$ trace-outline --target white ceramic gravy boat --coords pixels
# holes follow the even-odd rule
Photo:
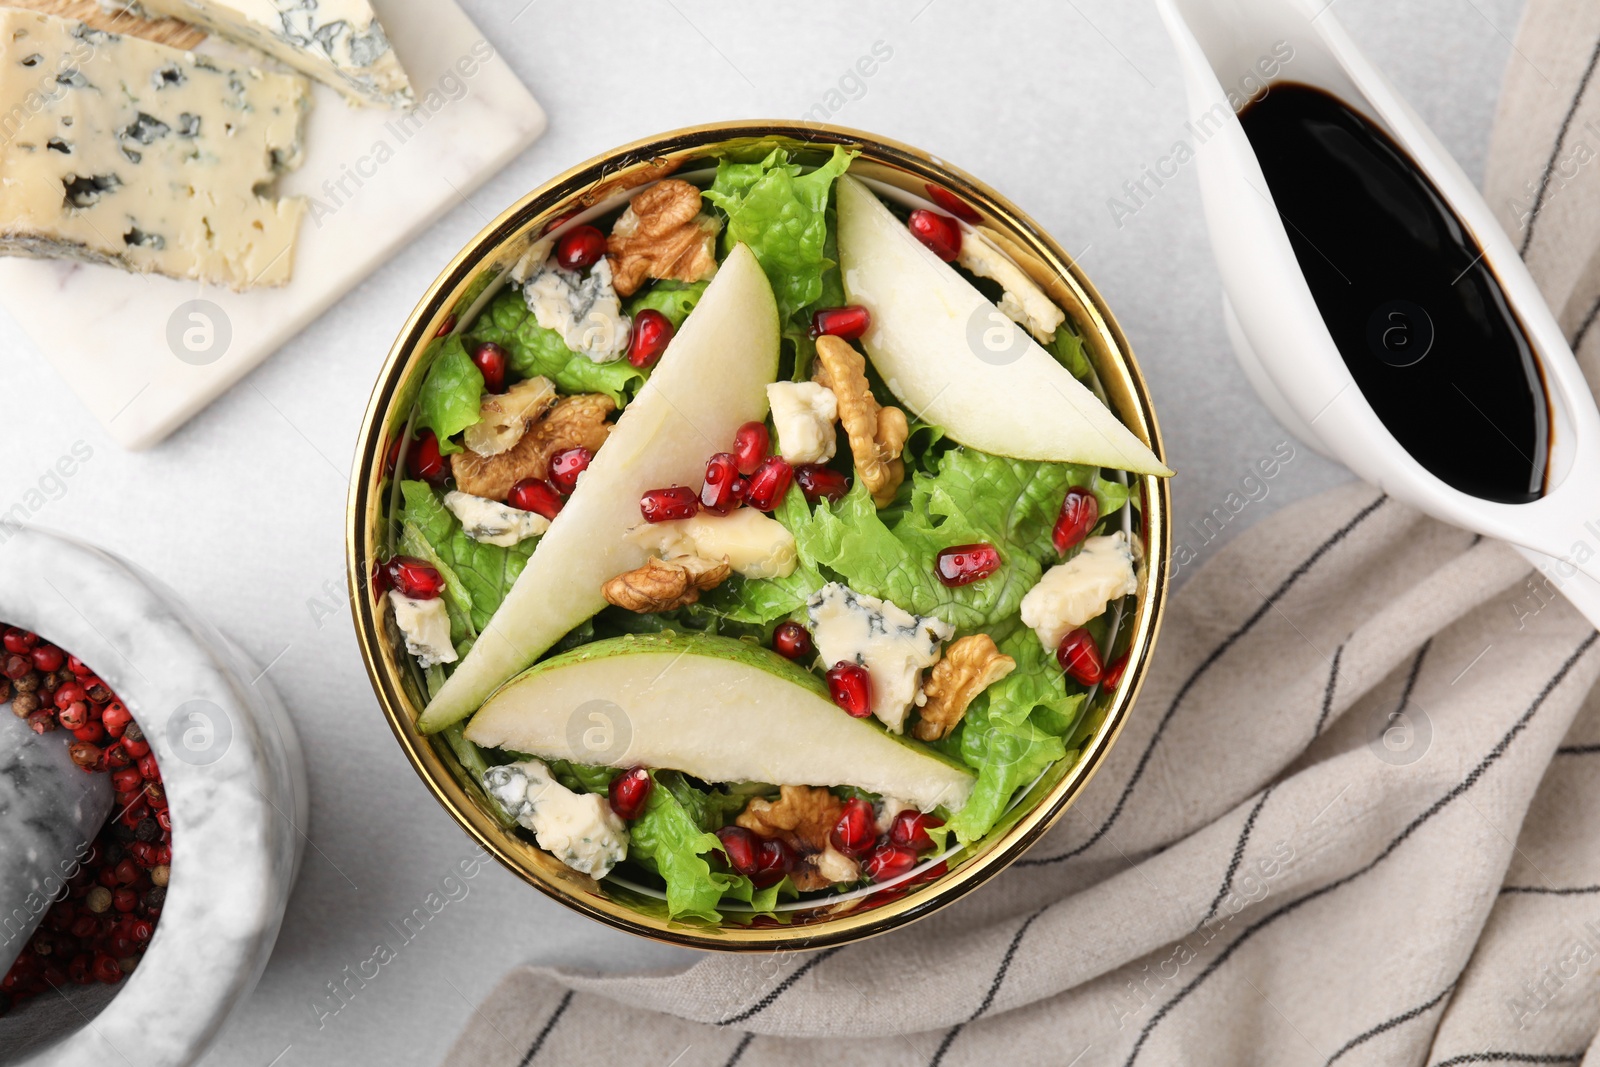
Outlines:
[[[1293,434],[1393,496],[1449,523],[1516,545],[1597,626],[1600,618],[1600,413],[1560,328],[1514,247],[1481,195],[1442,145],[1328,12],[1332,0],[1157,0],[1158,9],[1176,48],[1191,110],[1191,126],[1205,134],[1194,155],[1213,249],[1224,283],[1224,316],[1237,359],[1265,403]],[[1330,92],[1387,132],[1430,179],[1482,250],[1542,367],[1549,402],[1550,444],[1545,495],[1530,504],[1504,504],[1481,499],[1454,489],[1422,466],[1387,431],[1357,386],[1319,312],[1258,161],[1230,100],[1241,101],[1274,81],[1302,83]]]

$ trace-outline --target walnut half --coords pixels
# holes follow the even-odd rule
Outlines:
[[[817,361],[812,378],[833,392],[837,400],[840,421],[848,436],[856,469],[879,509],[892,503],[906,471],[901,455],[908,433],[908,423],[904,412],[893,406],[881,407],[873,395],[865,375],[865,358],[846,342],[834,336],[825,335],[818,338],[816,344]]]
[[[697,187],[678,179],[666,179],[637,194],[615,224],[607,241],[607,251],[612,263],[614,291],[623,296],[631,295],[650,279],[672,279],[693,283],[710,277],[716,272],[715,240],[722,226],[718,217],[701,213],[701,192]]]
[[[641,614],[667,611],[696,602],[701,591],[714,588],[731,574],[731,567],[726,561],[718,562],[695,556],[680,556],[666,561],[652,556],[645,565],[610,579],[602,588],[602,594],[609,603]]]
[[[735,821],[737,825],[764,837],[781,839],[799,855],[799,861],[790,873],[791,880],[801,892],[824,888],[837,883],[855,881],[859,876],[859,864],[832,847],[828,836],[843,814],[844,802],[825,789],[806,786],[783,785],[777,801],[752,799]]]
[[[557,452],[580,445],[596,452],[606,440],[612,426],[606,418],[616,407],[611,398],[603,394],[580,394],[561,398],[542,418],[531,424],[512,447],[494,455],[482,455],[469,449],[451,456],[451,470],[461,491],[494,500],[504,500],[514,484],[524,478],[546,478],[548,471],[548,460]]]
[[[989,686],[1015,670],[1017,661],[1001,652],[988,634],[974,634],[955,641],[947,647],[943,658],[933,666],[923,688],[926,700],[912,734],[918,739],[931,742],[944,738],[959,724],[971,702]]]

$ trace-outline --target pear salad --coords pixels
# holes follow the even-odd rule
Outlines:
[[[869,905],[941,876],[947,857],[982,840],[1044,771],[1076,757],[1093,728],[1084,709],[1093,688],[1118,686],[1129,640],[1112,625],[1125,599],[1139,593],[1128,473],[1172,473],[1099,399],[1079,327],[986,233],[953,216],[885,201],[849,172],[854,153],[838,148],[823,166],[804,168],[779,147],[761,158],[722,158],[707,188],[669,177],[637,190],[626,207],[541,240],[430,347],[428,370],[390,450],[390,556],[374,565],[373,588],[428,700],[417,729],[440,737],[486,809],[574,871],[623,886],[671,920],[745,922],[857,892]]]

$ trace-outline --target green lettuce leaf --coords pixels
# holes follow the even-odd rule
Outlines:
[[[417,402],[416,427],[432,429],[438,440],[442,455],[461,451],[461,446],[449,438],[480,421],[480,408],[484,385],[483,376],[471,359],[459,337],[451,336],[444,341],[423,383]]]
[[[1091,377],[1092,368],[1086,353],[1082,337],[1077,332],[1069,317],[1056,331],[1051,343],[1045,347],[1073,376],[1081,381],[1086,381]]]
[[[968,448],[945,452],[939,459],[937,476],[914,478],[911,515],[926,515],[936,523],[958,515],[987,535],[980,539],[1017,548],[1048,565],[1058,560],[1050,536],[1065,492],[1071,486],[1089,488],[1096,494],[1101,516],[1117,513],[1128,499],[1128,488],[1102,478],[1098,467],[1001,458]]]
[[[611,782],[620,772],[617,768],[589,765],[567,760],[556,759],[546,761],[553,777],[561,784],[574,792],[606,794]]]
[[[838,504],[809,507],[797,485],[773,515],[796,536],[800,565],[787,579],[731,580],[702,598],[706,609],[734,622],[765,625],[799,612],[812,594],[829,580],[840,579],[857,591],[888,600],[919,615],[935,614],[963,632],[988,631],[1011,619],[1046,567],[1058,561],[1050,536],[1065,490],[1075,484],[1093,489],[1105,515],[1118,511],[1128,497],[1125,486],[1103,479],[1096,468],[1008,459],[969,449],[954,449],[932,456],[940,432],[929,427],[922,447],[938,472],[913,471],[907,506],[878,510],[859,481]],[[1002,570],[989,579],[951,590],[938,581],[932,566],[942,548],[976,542],[992,542],[1002,554]]]
[[[435,555],[449,567],[470,599],[470,620],[477,633],[483,631],[533,552],[538,538],[529,539],[509,548],[480,543],[468,537],[455,517],[445,506],[436,491],[425,482],[407,480],[401,486],[403,501],[401,521],[415,528],[433,549]]]
[[[725,896],[748,901],[757,896],[747,877],[714,869],[705,857],[720,850],[718,837],[704,829],[696,816],[702,813],[685,805],[685,799],[700,807],[688,794],[702,795],[673,771],[651,772],[657,786],[651,790],[645,812],[631,824],[629,858],[654,870],[665,881],[668,912],[671,918],[692,917],[711,922],[721,921],[717,903]]]
[[[1069,733],[1083,709],[1086,693],[1068,691],[1067,685],[1031,630],[1021,627],[1000,643],[1002,651],[1016,659],[1018,669],[992,685],[972,703],[960,728],[959,755],[977,774],[977,781],[966,805],[949,822],[946,829],[965,845],[987,834],[1005,812],[1014,793],[1068,753],[1063,738]]]
[[[782,321],[789,322],[798,311],[822,297],[824,272],[832,264],[824,253],[829,231],[826,213],[833,181],[848,168],[855,153],[836,146],[829,161],[810,173],[802,173],[801,165],[789,162],[787,151],[778,147],[758,163],[720,162],[715,180],[704,196],[729,216],[724,236],[725,249],[742,242],[752,249],[772,285]]]
[[[809,520],[793,528],[801,561],[821,573],[834,575],[859,592],[888,600],[919,615],[935,615],[964,632],[983,630],[1015,614],[1026,592],[1038,581],[1042,565],[1021,546],[1015,545],[955,510],[944,516],[917,509],[915,488],[912,508],[889,528],[862,483],[858,480],[846,497],[833,506],[818,504]],[[1001,570],[986,580],[951,589],[938,581],[933,567],[937,554],[946,547],[983,541],[994,542],[1002,558]]]
[[[641,310],[652,309],[661,313],[670,321],[675,330],[680,327],[704,293],[709,281],[690,283],[667,279],[657,281],[647,290],[636,295],[627,302],[625,309],[630,318],[636,316]]]
[[[468,335],[470,344],[492,342],[508,350],[512,372],[523,378],[541,375],[550,378],[562,393],[606,393],[622,408],[647,378],[646,372],[632,366],[624,359],[603,363],[596,363],[568,348],[559,333],[540,326],[528,308],[520,290],[509,286],[491,301]]]

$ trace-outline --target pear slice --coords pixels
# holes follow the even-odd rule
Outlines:
[[[1103,403],[960,274],[922,245],[866,186],[846,174],[837,181],[838,251],[847,298],[871,311],[872,323],[861,342],[891,391],[914,413],[937,425],[959,444],[1011,458],[1090,464],[1163,476],[1173,473]]]
[[[768,409],[765,387],[776,378],[779,348],[779,320],[772,289],[752,252],[740,244],[728,256],[694,310],[671,341],[647,383],[625,410],[483,633],[422,714],[417,727],[429,734],[470,716],[491,692],[528,666],[570,630],[606,606],[600,590],[607,579],[645,564],[648,552],[624,534],[640,522],[639,498],[648,489],[678,485],[699,486],[708,456],[727,447],[741,423],[765,419]]]
[[[727,638],[669,633],[628,636],[591,643],[537,665],[493,694],[467,727],[464,735],[478,745],[598,765],[676,769],[710,782],[762,782],[778,785],[853,786],[930,809],[942,806],[954,811],[964,805],[975,782],[971,772],[912,742],[893,737],[873,722],[850,717],[830,701],[822,680],[780,656],[751,643]]]

